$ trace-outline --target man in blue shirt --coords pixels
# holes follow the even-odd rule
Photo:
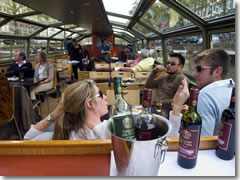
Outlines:
[[[101,50],[101,56],[100,56],[103,61],[107,63],[111,62],[110,61],[110,59],[106,56],[109,55],[110,57],[111,53],[111,44],[110,42],[108,46],[107,44],[107,40],[105,39],[103,39],[102,42],[102,44],[100,48]]]
[[[233,79],[225,79],[226,75],[227,75],[230,58],[226,52],[223,49],[218,48],[214,49],[209,49],[205,50],[196,57],[195,62],[196,66],[194,70],[193,74],[196,80],[197,86],[200,90],[198,98],[197,110],[200,115],[202,119],[202,123],[201,136],[217,136],[219,132],[220,123],[223,110],[229,106],[232,90],[231,81],[233,84]]]

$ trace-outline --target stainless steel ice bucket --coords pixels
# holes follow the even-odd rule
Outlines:
[[[112,125],[112,119],[109,120],[108,125],[108,131],[111,133],[113,152],[118,176],[154,176],[158,175],[158,171],[161,163],[163,163],[168,146],[166,138],[167,134],[171,131],[171,125],[167,119],[161,116],[154,114],[156,118],[157,122],[157,128],[158,138],[156,139],[145,141],[129,140],[118,137],[113,134]]]

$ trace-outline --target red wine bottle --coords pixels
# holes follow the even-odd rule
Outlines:
[[[222,114],[221,122],[219,132],[217,143],[216,154],[218,157],[224,160],[232,160],[235,154],[235,88],[232,89],[232,94],[229,107],[224,110]]]
[[[152,115],[151,108],[152,93],[152,89],[148,89],[146,88],[144,89],[143,98],[143,109],[141,113],[137,116],[136,121],[135,129],[136,135],[137,140],[149,140],[157,138],[158,137],[155,137],[156,122],[156,118]]]
[[[178,163],[181,167],[189,169],[195,167],[195,166],[197,162],[197,158],[199,146],[202,121],[200,116],[196,110],[197,108],[197,100],[198,98],[199,90],[191,87],[190,91],[189,106],[188,112],[187,110],[183,115],[181,120],[180,133],[178,149],[178,156],[177,161]]]

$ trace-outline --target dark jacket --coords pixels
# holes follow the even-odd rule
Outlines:
[[[33,78],[34,74],[33,72],[35,71],[32,69],[32,64],[29,62],[27,62],[20,67],[19,67],[17,63],[15,62],[16,63],[11,64],[8,69],[6,75],[7,77],[18,76],[19,78],[19,72],[22,72],[23,70],[24,74],[24,78]]]

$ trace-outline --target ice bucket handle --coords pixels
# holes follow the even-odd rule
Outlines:
[[[154,158],[157,158],[160,153],[161,158],[160,156],[160,163],[162,164],[164,161],[166,152],[168,147],[168,143],[166,139],[166,138],[162,139],[158,139],[158,140],[155,146],[154,154]]]

